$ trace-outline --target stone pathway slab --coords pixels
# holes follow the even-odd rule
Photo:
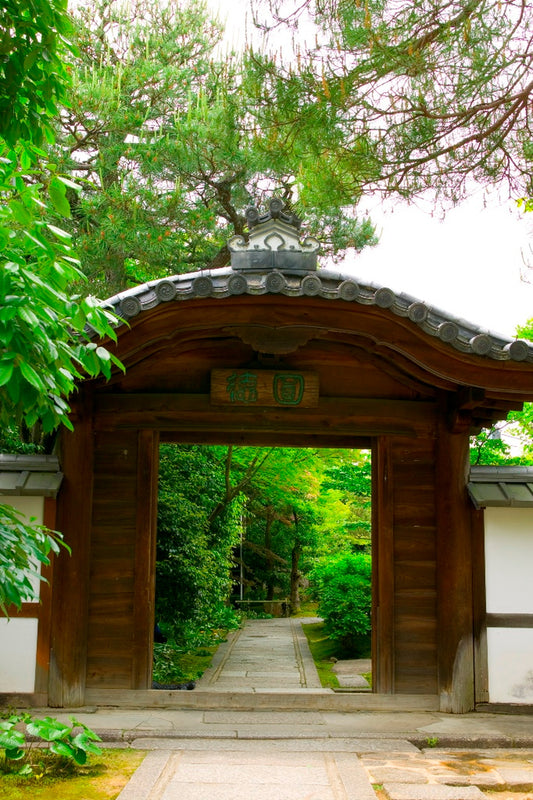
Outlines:
[[[454,787],[436,784],[418,784],[388,783],[383,787],[390,800],[486,800],[486,796],[475,786],[463,787]]]

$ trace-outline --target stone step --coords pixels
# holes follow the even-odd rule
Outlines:
[[[86,692],[85,704],[99,706],[123,706],[133,708],[166,708],[208,710],[229,709],[233,710],[310,711],[321,711],[344,712],[361,710],[366,711],[438,711],[438,697],[433,695],[384,695],[366,692],[335,692],[329,689],[266,690],[246,691],[231,690],[217,691],[212,689],[178,690],[135,690],[91,689]]]

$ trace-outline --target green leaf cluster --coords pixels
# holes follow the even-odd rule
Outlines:
[[[51,717],[33,718],[29,713],[10,715],[6,720],[0,720],[0,748],[3,752],[4,757],[0,764],[0,772],[16,772],[19,776],[28,777],[38,772],[42,775],[46,768],[52,772],[57,771],[63,762],[72,762],[79,766],[85,765],[89,756],[101,754],[101,749],[94,743],[101,740],[97,734],[84,724],[71,717],[69,725]],[[48,760],[48,768],[44,765]]]
[[[331,638],[338,641],[348,653],[358,656],[366,655],[370,642],[372,597],[371,588],[371,556],[367,553],[358,552],[340,555],[332,559],[326,559],[316,566],[311,577],[316,584],[319,601],[319,614],[324,618],[326,630]]]
[[[5,432],[21,425],[30,430],[38,422],[48,434],[61,424],[71,428],[68,400],[78,379],[102,374],[109,377],[113,366],[120,366],[114,354],[93,339],[115,340],[114,317],[93,298],[71,294],[71,285],[85,280],[72,246],[70,234],[63,229],[62,219],[71,213],[66,190],[73,190],[73,181],[63,176],[40,145],[53,140],[52,118],[67,101],[68,88],[67,69],[62,60],[70,46],[66,38],[70,28],[64,0],[5,0],[0,13],[0,426]],[[50,552],[56,550],[61,537],[39,527],[26,524],[6,506],[0,507],[0,606],[5,612],[9,605],[35,598],[30,576],[39,578],[38,563],[47,563]]]
[[[50,555],[59,552],[60,544],[64,544],[60,533],[51,531],[43,526],[24,522],[20,513],[8,505],[0,505],[0,610],[7,616],[11,604],[20,609],[22,602],[38,600],[38,584],[41,579],[40,566],[50,564]]]
[[[63,59],[74,50],[69,40],[71,28],[67,12],[67,0],[3,0],[0,17],[0,136],[9,146],[13,146],[20,140],[31,141],[40,144],[44,141],[53,141],[53,131],[52,118],[58,116],[60,106],[68,103],[68,67]]]
[[[156,618],[167,625],[176,639],[190,638],[191,628],[197,630],[227,626],[228,620],[226,605],[230,590],[233,548],[237,544],[240,533],[238,508],[227,507],[212,521],[210,516],[224,492],[224,463],[216,449],[193,446],[162,445],[160,452],[160,477],[158,511],[158,530],[156,580]]]
[[[70,286],[85,279],[79,268],[71,243],[71,236],[58,226],[58,214],[63,213],[66,200],[66,187],[62,179],[43,163],[44,153],[28,143],[20,143],[11,150],[0,142],[0,191],[3,201],[0,207],[0,425],[5,426],[24,423],[29,429],[39,420],[45,432],[52,430],[62,423],[70,428],[68,399],[77,379],[102,373],[109,378],[112,365],[121,366],[111,351],[90,340],[96,336],[117,339],[113,327],[114,317],[93,298],[71,295]]]

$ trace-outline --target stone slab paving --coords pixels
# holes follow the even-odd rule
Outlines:
[[[371,672],[371,659],[348,659],[337,661],[333,667],[333,671],[337,676],[340,686],[345,688],[370,689],[368,681],[363,677],[363,673],[367,673]]]
[[[271,752],[246,750],[220,751],[179,751],[175,752],[160,751],[155,758],[152,752],[119,796],[118,800],[202,800],[303,800],[376,800],[376,796],[355,754],[319,752]]]
[[[376,800],[375,786],[387,800],[488,800],[482,789],[494,788],[533,791],[533,751],[517,751],[419,750],[408,742],[396,740],[334,739],[279,740],[259,737],[255,740],[204,740],[157,739],[140,738],[133,743],[133,747],[152,750],[121,794],[118,800],[272,800]]]
[[[226,646],[219,648],[212,665],[197,684],[196,691],[226,691],[236,688],[241,691],[322,689],[300,620],[282,619],[258,620],[248,620],[243,628],[230,634]]]
[[[389,800],[486,800],[486,796],[475,786],[463,787],[452,787],[443,785],[431,784],[426,785],[416,784],[391,783],[383,786]]]
[[[162,749],[171,751],[192,750],[217,751],[231,751],[237,749],[247,752],[266,752],[271,753],[304,752],[371,753],[389,753],[391,749],[395,752],[411,752],[416,749],[409,742],[398,740],[377,739],[373,740],[357,739],[335,739],[311,738],[303,737],[296,739],[269,738],[261,735],[259,729],[255,738],[240,739],[236,732],[231,736],[221,739],[203,739],[199,737],[192,737],[185,739],[139,736],[130,743],[133,748],[144,750]]]
[[[486,746],[521,743],[526,747],[533,747],[533,717],[490,714],[448,715],[433,711],[312,711],[314,694],[323,694],[301,625],[295,620],[256,621],[229,637],[195,691],[225,692],[227,698],[250,696],[250,709],[261,708],[266,697],[270,706],[263,710],[214,710],[159,708],[83,709],[51,713],[67,720],[72,712],[81,721],[105,735],[107,742],[125,742],[150,752],[120,796],[120,800],[278,800],[376,800],[372,784],[384,787],[379,800],[481,800],[484,788],[533,787],[533,750],[503,751],[478,749]],[[285,692],[289,699],[295,694],[294,683],[299,697],[309,699],[309,711],[293,711],[282,700]],[[425,749],[430,740],[440,743],[438,748]],[[447,749],[460,743],[469,750]],[[274,712],[271,707],[288,709]]]
[[[511,750],[477,750],[459,749],[449,750],[440,748],[424,750],[416,753],[400,753],[396,752],[361,754],[361,762],[367,771],[371,783],[381,785],[389,800],[465,800],[484,797],[483,789],[533,792],[533,751],[523,749]]]

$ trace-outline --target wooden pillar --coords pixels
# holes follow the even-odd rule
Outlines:
[[[49,690],[49,705],[53,707],[75,707],[83,705],[85,696],[90,550],[92,510],[93,464],[94,441],[93,436],[92,399],[86,389],[76,406],[73,418],[74,432],[62,430],[61,441],[60,462],[64,477],[58,498],[57,517],[57,529],[63,533],[66,542],[71,549],[70,555],[63,550],[54,563]]]
[[[372,638],[373,682],[374,691],[383,694],[393,694],[395,690],[394,683],[394,557],[393,500],[391,442],[388,437],[379,437],[372,453],[373,485],[372,494],[373,562],[372,566],[373,604]]]
[[[485,703],[489,701],[487,635],[486,610],[485,550],[484,510],[472,510],[473,554],[474,631],[475,688],[475,703]]]
[[[35,686],[35,693],[42,693],[47,695],[48,691],[50,664],[52,604],[53,571],[55,556],[51,554],[50,559],[50,565],[41,568],[42,577],[46,579],[40,583],[40,598],[37,647]],[[43,524],[51,530],[57,530],[56,517],[57,502],[54,497],[44,497]]]
[[[474,708],[474,652],[472,572],[473,562],[471,511],[467,493],[467,484],[469,468],[469,438],[467,429],[457,433],[451,433],[443,421],[440,426],[438,439],[436,480],[437,498],[437,612],[438,634],[438,678],[441,712],[464,713]]]
[[[132,689],[151,689],[152,672],[155,593],[155,575],[158,485],[159,440],[158,433],[150,430],[141,430],[138,435],[137,478],[137,505],[134,582],[134,632],[132,682]]]

